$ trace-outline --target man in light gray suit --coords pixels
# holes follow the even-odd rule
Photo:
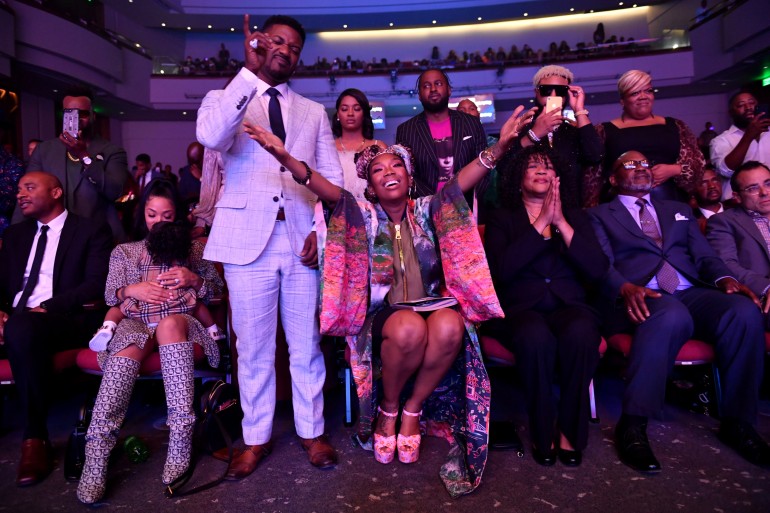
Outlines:
[[[731,186],[734,198],[741,206],[715,215],[709,219],[706,229],[706,234],[708,241],[736,278],[750,288],[761,301],[765,315],[770,309],[769,292],[770,288],[770,171],[767,166],[757,161],[748,161],[740,166],[731,177]],[[770,328],[770,316],[766,316],[766,329]]]
[[[287,83],[296,68],[305,39],[304,29],[295,19],[285,16],[272,16],[263,24],[261,32],[251,32],[247,14],[244,18],[245,66],[223,90],[210,92],[204,99],[198,113],[197,138],[204,146],[222,153],[225,172],[225,189],[219,202],[204,257],[210,260],[223,262],[230,295],[233,325],[238,338],[238,378],[244,415],[243,435],[246,448],[231,464],[226,477],[235,480],[250,475],[271,449],[271,436],[275,403],[275,378],[274,367],[277,312],[278,307],[289,348],[295,427],[312,465],[321,468],[336,466],[337,455],[324,433],[322,388],[325,380],[324,358],[321,352],[317,312],[319,282],[313,225],[317,197],[308,191],[303,181],[298,181],[243,131],[243,121],[264,127],[285,141],[287,149],[333,183],[342,186],[342,172],[324,107],[293,92]]]

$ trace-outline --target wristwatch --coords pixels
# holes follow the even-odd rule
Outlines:
[[[92,160],[90,156],[87,155],[83,157],[81,159],[84,165],[88,166],[92,164],[93,161]]]

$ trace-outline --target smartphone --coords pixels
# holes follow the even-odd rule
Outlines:
[[[760,104],[755,107],[755,115],[762,113],[763,113],[767,118],[770,113],[770,106],[767,104]]]
[[[545,112],[547,113],[557,109],[560,111],[562,110],[563,102],[563,98],[559,96],[548,96],[546,99]]]
[[[63,115],[63,132],[69,133],[72,137],[77,138],[79,129],[79,114],[78,109],[65,109]]]

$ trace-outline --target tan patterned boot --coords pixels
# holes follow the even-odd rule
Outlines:
[[[77,490],[77,499],[86,504],[91,504],[101,499],[105,492],[108,459],[117,439],[118,433],[126,413],[140,364],[133,359],[116,356],[108,359],[103,370],[103,376],[93,410],[92,417],[86,436],[85,454],[86,458]]]
[[[170,429],[167,457],[162,474],[162,480],[163,484],[169,484],[183,474],[188,469],[191,459],[192,439],[195,422],[195,414],[193,410],[194,386],[194,370],[193,347],[192,342],[181,342],[170,344],[160,345],[159,349],[162,374],[165,388],[167,407],[167,423]]]

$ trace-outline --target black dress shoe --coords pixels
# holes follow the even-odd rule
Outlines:
[[[752,426],[747,422],[732,420],[723,420],[719,432],[718,436],[721,441],[733,449],[745,459],[750,462],[756,465],[768,468],[770,467],[770,446],[763,440]]]
[[[558,450],[558,458],[561,463],[566,466],[571,467],[575,467],[579,466],[582,462],[582,451],[578,450],[568,450],[560,448]]]
[[[628,466],[637,471],[650,474],[655,474],[660,472],[661,468],[660,464],[652,452],[646,432],[647,423],[629,425],[621,420],[616,427],[615,434],[616,445],[619,455],[621,461]]]
[[[556,454],[556,450],[552,448],[546,452],[541,452],[538,448],[533,446],[532,454],[535,461],[539,464],[543,466],[552,466],[555,464],[557,455]]]

